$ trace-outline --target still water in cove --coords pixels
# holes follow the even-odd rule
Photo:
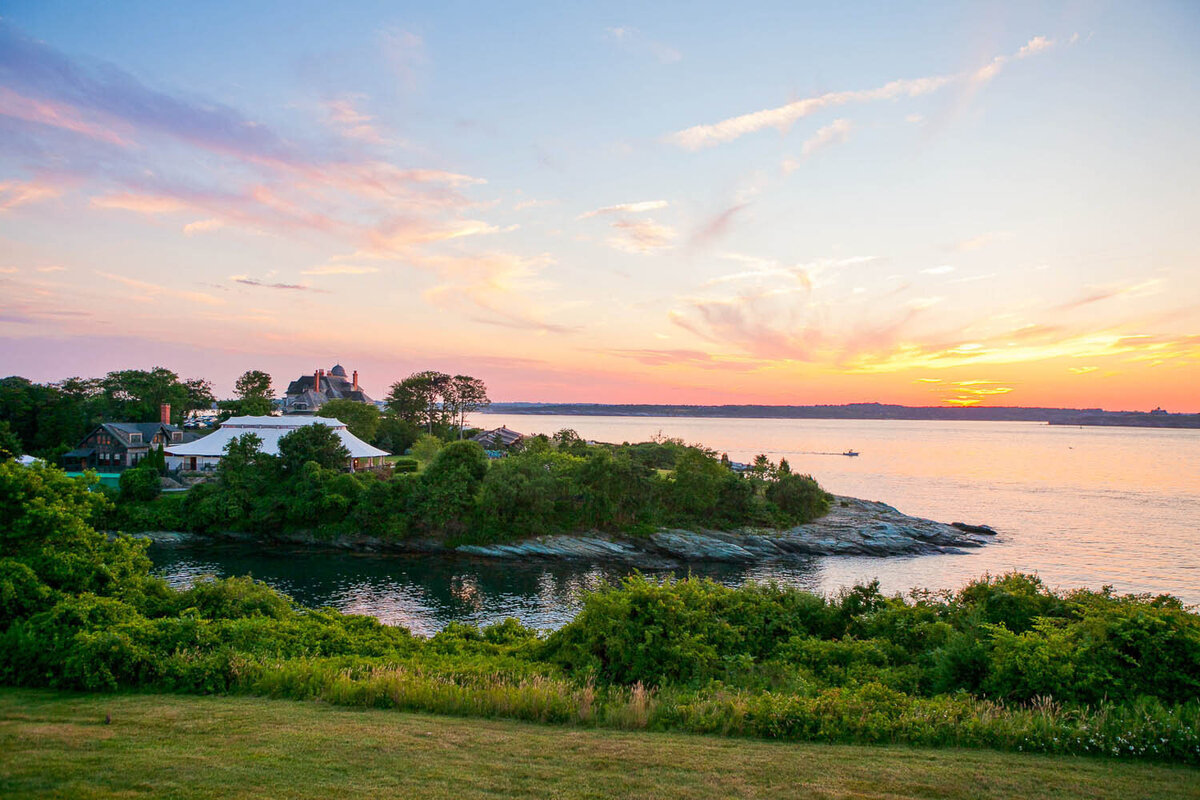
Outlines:
[[[1067,428],[1027,423],[892,421],[787,420],[476,415],[475,424],[490,428],[503,424],[527,434],[573,428],[587,439],[615,442],[645,440],[659,433],[706,445],[741,461],[763,452],[775,461],[785,456],[796,471],[809,472],[832,492],[888,502],[906,513],[938,520],[989,524],[1001,532],[996,542],[968,553],[894,558],[822,557],[796,563],[744,567],[696,566],[691,571],[730,584],[771,579],[826,593],[877,577],[886,591],[905,591],[913,587],[957,588],[979,575],[1016,569],[1040,574],[1052,588],[1111,585],[1121,592],[1169,593],[1200,604],[1200,431],[1117,428]],[[251,574],[287,592],[305,605],[329,605],[429,633],[454,620],[484,624],[512,616],[538,628],[558,627],[575,615],[582,591],[626,574],[624,568],[602,565],[491,561],[433,556],[376,556],[297,551],[266,551],[243,545],[207,548],[152,547],[151,554],[161,574],[181,586],[204,574]],[[837,455],[850,448],[862,453],[854,458]]]

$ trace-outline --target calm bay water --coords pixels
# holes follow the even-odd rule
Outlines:
[[[743,462],[762,452],[774,460],[785,456],[796,471],[809,472],[831,492],[886,502],[909,514],[940,520],[992,524],[1001,534],[993,544],[964,554],[894,558],[826,557],[784,566],[698,568],[693,571],[730,584],[770,578],[825,593],[877,577],[887,591],[906,591],[912,587],[955,588],[980,575],[1017,569],[1037,573],[1053,588],[1112,585],[1120,592],[1170,593],[1200,604],[1200,431],[1123,428],[1070,428],[1031,423],[721,419],[478,415],[474,423],[490,428],[503,424],[527,434],[572,428],[588,440],[641,442],[659,433],[718,449]],[[581,590],[621,576],[624,571],[605,566],[490,562],[463,558],[353,555],[318,552],[267,553],[242,545],[200,549],[157,547],[151,553],[161,573],[178,586],[205,574],[253,574],[309,605],[330,605],[429,633],[454,620],[488,624],[512,615],[535,627],[557,627],[574,616]],[[837,455],[851,447],[862,454],[856,459]]]

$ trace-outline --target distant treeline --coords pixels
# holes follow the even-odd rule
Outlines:
[[[485,412],[502,414],[601,416],[650,416],[716,418],[812,419],[938,420],[955,421],[1012,421],[1045,422],[1058,425],[1116,425],[1146,427],[1200,428],[1200,414],[1180,414],[1080,409],[1010,407],[920,407],[875,403],[858,403],[838,405],[690,405],[551,403],[509,402],[491,404]]]

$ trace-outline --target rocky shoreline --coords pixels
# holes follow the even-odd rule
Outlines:
[[[613,562],[641,568],[670,568],[698,562],[747,563],[791,560],[823,555],[889,556],[963,552],[965,548],[980,547],[995,539],[997,533],[986,525],[946,524],[904,514],[886,503],[836,496],[830,514],[810,523],[783,530],[750,528],[732,531],[661,529],[645,537],[614,535],[597,532],[536,537],[498,544],[449,546],[436,539],[387,540],[368,536],[344,536],[330,541],[306,532],[282,533],[268,541],[284,545],[313,546],[363,552],[458,554],[490,559]],[[261,537],[235,533],[222,534],[217,537],[168,532],[149,532],[136,535],[164,545],[190,545],[210,542],[215,538],[262,543]]]

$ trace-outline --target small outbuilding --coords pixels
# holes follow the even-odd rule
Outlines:
[[[479,442],[487,448],[497,446],[508,449],[523,442],[526,435],[503,426],[496,429],[481,432],[472,437],[473,441]]]

